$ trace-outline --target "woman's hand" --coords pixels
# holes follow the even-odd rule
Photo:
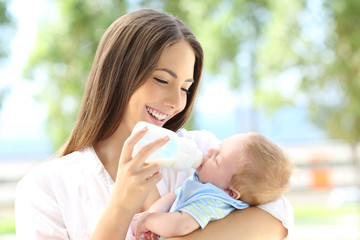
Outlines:
[[[148,144],[141,149],[136,156],[132,156],[133,149],[135,145],[146,133],[148,129],[146,128],[134,133],[125,141],[120,158],[118,170],[113,193],[114,197],[117,199],[115,204],[120,204],[124,207],[127,207],[129,211],[133,211],[135,213],[137,209],[141,207],[146,198],[150,192],[161,179],[161,174],[158,172],[160,167],[157,163],[145,164],[144,162],[149,156],[152,153],[160,147],[168,143],[169,137],[160,138]]]
[[[132,157],[133,148],[138,141],[145,135],[147,128],[145,128],[140,131],[136,132],[129,137],[124,143],[121,154],[116,178],[113,191],[108,204],[103,214],[98,223],[91,239],[93,240],[98,239],[125,239],[129,225],[135,213],[142,205],[150,192],[161,178],[159,171],[160,166],[156,163],[146,164],[144,162],[149,156],[154,151],[168,142],[169,138],[167,137],[160,138],[148,144],[141,149],[136,156]]]

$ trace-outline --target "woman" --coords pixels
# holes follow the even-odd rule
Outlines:
[[[147,128],[130,136],[131,130],[138,121],[146,121],[176,131],[186,122],[191,111],[199,84],[203,62],[202,48],[188,27],[179,20],[166,14],[147,9],[142,9],[125,15],[117,20],[108,28],[99,44],[78,118],[72,133],[61,154],[60,158],[43,164],[32,171],[20,181],[17,188],[16,205],[16,220],[17,238],[25,239],[125,239],[130,224],[135,214],[146,210],[162,195],[180,185],[191,172],[178,172],[172,169],[160,169],[157,164],[144,165],[144,161],[149,154],[167,142],[166,138],[159,139],[147,145],[136,156],[132,156],[132,150],[137,141],[144,135]],[[287,229],[281,224],[288,225],[286,218],[293,214],[277,207],[286,207],[282,200],[265,211],[259,208],[251,208],[233,213],[224,219],[211,224],[203,231],[198,231],[182,239],[281,239],[287,235]],[[207,132],[187,132],[183,130],[178,134],[193,138],[204,151],[218,140]],[[280,216],[271,216],[280,211]],[[127,238],[131,238],[130,230]]]

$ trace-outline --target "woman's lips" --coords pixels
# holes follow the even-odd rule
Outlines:
[[[170,115],[159,110],[152,108],[148,106],[146,106],[146,111],[154,118],[158,121],[163,121]]]

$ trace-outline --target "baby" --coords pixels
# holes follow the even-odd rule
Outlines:
[[[224,140],[219,147],[210,149],[204,156],[202,164],[196,170],[193,176],[189,177],[180,188],[161,197],[148,211],[141,214],[137,222],[135,235],[136,239],[152,239],[158,235],[166,238],[186,235],[199,228],[204,228],[211,221],[221,219],[234,210],[266,203],[278,198],[288,189],[292,166],[289,160],[275,143],[260,134],[252,133],[238,134]]]

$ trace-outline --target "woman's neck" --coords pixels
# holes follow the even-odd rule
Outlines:
[[[96,143],[94,146],[94,149],[97,155],[104,166],[106,170],[114,181],[115,181],[122,148],[126,139],[127,139],[131,132],[122,130],[120,125],[117,130],[109,137]]]

